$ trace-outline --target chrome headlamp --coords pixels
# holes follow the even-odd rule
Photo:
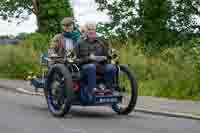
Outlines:
[[[115,50],[117,49],[111,48],[111,50],[109,50],[109,55],[111,58],[111,63],[114,64],[118,63],[119,62],[119,58],[120,56],[119,51]]]
[[[68,49],[70,50],[66,50],[66,54],[65,59],[70,63],[71,63],[75,62],[76,58],[77,58],[76,53],[74,49]]]

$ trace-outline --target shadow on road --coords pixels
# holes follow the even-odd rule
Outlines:
[[[127,116],[125,115],[118,115],[112,111],[109,107],[91,107],[93,108],[87,107],[79,107],[73,106],[70,112],[63,118],[68,119],[68,118],[83,119],[102,119],[104,120],[109,119],[107,120],[114,119],[131,119],[140,117],[141,116],[137,116],[135,112]],[[44,115],[48,115],[50,114],[48,110],[47,105],[43,104],[36,106],[38,105],[29,104],[31,105],[23,105],[23,108],[27,109],[25,110],[30,110],[30,112],[35,111],[33,112],[42,113]]]

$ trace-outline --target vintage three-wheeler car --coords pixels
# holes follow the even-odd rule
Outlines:
[[[55,116],[61,117],[68,113],[72,105],[87,106],[106,106],[110,107],[118,114],[122,115],[126,115],[130,113],[134,110],[137,100],[138,93],[137,90],[137,83],[135,78],[133,74],[129,69],[128,65],[120,64],[119,61],[119,53],[114,49],[110,49],[109,53],[111,61],[116,66],[117,70],[117,76],[113,78],[115,79],[111,89],[112,93],[105,95],[98,95],[90,93],[87,88],[87,82],[79,67],[75,62],[76,58],[76,53],[72,50],[67,51],[64,59],[57,56],[53,57],[56,60],[64,60],[61,63],[49,64],[49,61],[53,58],[49,58],[47,54],[42,54],[40,58],[41,64],[41,70],[42,76],[39,78],[33,77],[35,78],[29,76],[31,83],[37,91],[40,87],[44,90],[44,94],[47,102],[49,111]],[[97,79],[93,79],[97,81],[97,88],[104,89],[107,87],[103,78],[102,73],[97,73]],[[107,58],[99,56],[95,58],[97,63]]]

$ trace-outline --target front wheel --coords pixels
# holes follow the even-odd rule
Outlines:
[[[116,112],[121,115],[127,115],[132,112],[136,105],[138,94],[138,87],[137,82],[134,76],[128,69],[128,67],[124,65],[120,65],[116,80],[117,80],[118,87],[117,87],[119,92],[122,96],[122,102],[120,103],[114,104],[112,105],[112,109]]]
[[[51,70],[48,76],[47,82],[46,84],[45,93],[49,111],[55,116],[58,117],[62,117],[69,112],[69,111],[71,107],[72,96],[71,93],[71,84],[72,82],[70,76],[69,78],[69,73],[65,66],[63,65],[55,65]]]

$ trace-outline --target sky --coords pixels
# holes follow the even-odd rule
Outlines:
[[[96,11],[96,7],[95,0],[71,0],[71,3],[73,7],[74,11],[75,17],[80,25],[82,25],[89,21],[90,22],[106,22],[110,20],[109,18],[105,13],[99,12]],[[12,21],[14,22],[9,23],[5,21],[0,20],[0,35],[15,35],[21,32],[25,32],[29,33],[34,32],[37,28],[37,24],[35,15],[31,15],[29,19],[29,20],[26,21],[20,24],[21,25],[16,25],[16,22]]]

